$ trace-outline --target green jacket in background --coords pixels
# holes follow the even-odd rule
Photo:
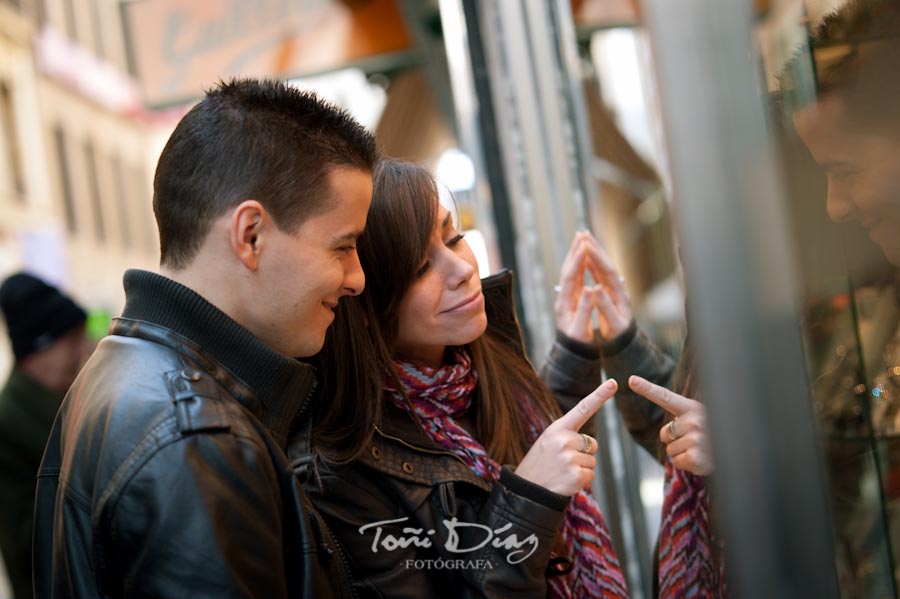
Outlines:
[[[63,395],[47,389],[14,367],[0,395],[0,551],[16,599],[32,598],[31,553],[36,476],[53,423]]]

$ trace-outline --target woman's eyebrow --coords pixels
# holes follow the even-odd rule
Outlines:
[[[452,224],[451,221],[451,215],[449,211],[448,212],[442,223],[442,229],[447,229]]]

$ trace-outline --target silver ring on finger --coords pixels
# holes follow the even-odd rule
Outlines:
[[[584,433],[581,433],[584,442],[584,446],[579,452],[587,454],[591,453],[592,445],[592,438],[588,435]]]
[[[672,419],[666,427],[666,434],[670,441],[676,441],[679,437],[677,430],[676,425],[677,418]]]

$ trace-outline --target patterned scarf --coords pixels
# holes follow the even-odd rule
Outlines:
[[[489,457],[484,447],[457,423],[456,419],[466,413],[471,405],[477,378],[470,355],[463,349],[457,349],[452,363],[436,369],[398,361],[394,365],[415,412],[430,438],[462,459],[474,473],[491,483],[498,480],[502,467]],[[612,546],[607,526],[595,501],[586,492],[579,492],[572,499],[567,509],[561,534],[566,546],[570,548],[570,559],[573,566],[568,574],[547,577],[552,599],[626,598],[627,594],[624,578]],[[546,426],[538,418],[530,401],[522,396],[521,403],[528,429],[528,444],[533,443]],[[401,393],[389,381],[385,386],[385,397],[398,408],[410,411]]]
[[[679,469],[666,457],[664,496],[658,546],[659,552],[659,599],[723,599],[727,597],[725,580],[724,543],[715,534],[711,521],[710,500],[705,480],[700,477]],[[699,389],[692,374],[695,370],[693,345],[686,339],[681,362],[675,376],[675,387],[684,396],[700,399]]]
[[[659,569],[660,599],[723,599],[727,596],[725,586],[723,546],[715,537],[710,525],[710,502],[707,488],[703,478],[676,468],[667,457],[665,464],[665,486],[659,542]]]

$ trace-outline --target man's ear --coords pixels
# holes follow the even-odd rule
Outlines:
[[[230,230],[230,238],[232,250],[240,262],[251,271],[255,271],[258,267],[265,231],[271,224],[271,219],[264,207],[257,200],[245,200],[232,210]]]

